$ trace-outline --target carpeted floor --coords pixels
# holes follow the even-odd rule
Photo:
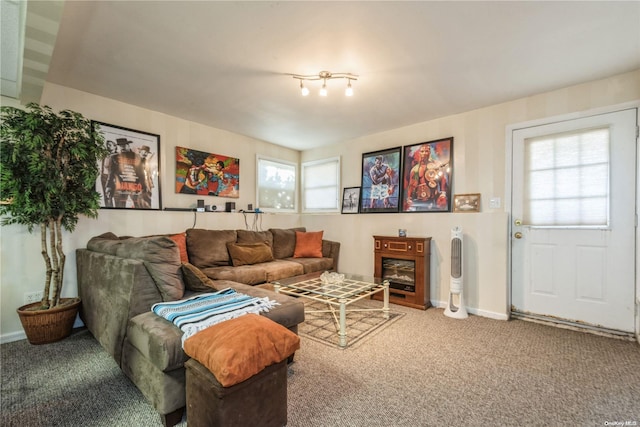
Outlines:
[[[506,322],[472,316],[464,320],[448,319],[441,309],[416,310],[394,305],[393,310],[403,314],[395,321],[369,335],[355,346],[342,349],[312,340],[302,335],[302,346],[288,370],[288,427],[430,426],[451,425],[478,426],[592,426],[640,424],[640,347],[637,343],[572,331],[520,320]],[[160,426],[159,418],[138,391],[121,373],[115,363],[85,330],[59,343],[34,347],[23,341],[1,345],[1,426]]]

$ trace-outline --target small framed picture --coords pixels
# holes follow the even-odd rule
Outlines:
[[[360,187],[351,187],[347,188],[344,188],[343,192],[342,211],[340,211],[344,214],[357,214],[359,211]]]
[[[480,197],[481,197],[479,193],[475,193],[473,194],[458,194],[454,195],[454,212],[480,212]]]

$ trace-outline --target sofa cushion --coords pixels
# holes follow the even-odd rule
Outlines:
[[[91,238],[87,244],[87,249],[97,252],[104,253],[112,255],[116,255],[117,248],[120,240],[117,235],[110,232],[108,232],[92,238]]]
[[[288,258],[285,260],[292,262],[297,263],[301,265],[303,269],[303,274],[312,273],[312,272],[332,270],[334,263],[332,258],[323,257],[321,258]]]
[[[285,260],[275,260],[261,265],[266,273],[266,282],[270,282],[303,274],[305,270],[301,264]]]
[[[263,283],[267,280],[266,271],[262,266],[267,263],[260,263],[262,264],[246,265],[237,267],[227,266],[204,268],[200,270],[208,277],[213,280],[227,280],[241,283],[251,285]]]
[[[216,289],[214,284],[212,280],[205,275],[201,270],[189,263],[183,263],[182,266],[183,279],[185,284],[186,289],[197,292],[211,292],[212,289]]]
[[[170,301],[182,298],[184,292],[179,251],[174,241],[165,236],[159,236],[132,238],[119,238],[110,232],[90,239],[87,245],[87,249],[98,252],[105,253],[123,258],[130,258],[142,261],[153,280],[164,301]]]
[[[313,232],[302,232],[296,231],[296,244],[294,252],[294,258],[322,258],[322,243],[323,231]]]
[[[163,236],[153,237],[131,238],[120,241],[120,245],[117,250],[116,255],[123,258],[132,258],[142,260],[162,296],[164,301],[171,301],[181,299],[184,294],[184,286],[182,275],[179,250],[174,241],[167,237]]]
[[[258,243],[267,242],[273,248],[273,234],[269,231],[260,231],[242,230],[238,229],[237,232],[237,243]]]
[[[182,263],[187,263],[189,262],[187,250],[186,245],[186,233],[180,233],[178,234],[174,234],[168,236],[175,242],[179,249],[180,257]]]
[[[296,241],[295,231],[306,231],[306,227],[297,227],[299,228],[285,229],[269,229],[273,236],[273,255],[275,259],[279,259],[292,257],[294,253]]]
[[[232,263],[234,267],[245,265],[251,265],[259,263],[268,262],[273,260],[273,256],[271,246],[266,242],[252,243],[227,243],[227,246]]]
[[[225,321],[205,329],[184,341],[184,352],[209,369],[223,387],[227,387],[240,383],[260,372],[268,366],[283,361],[300,348],[300,340],[298,336],[286,328],[262,316],[255,314],[247,314],[237,318]]]
[[[146,358],[157,368],[161,371],[167,372],[181,367],[188,358],[182,348],[182,331],[170,322],[150,311],[145,313],[138,315],[130,319],[127,328],[127,340]]]
[[[237,234],[235,230],[219,230],[187,229],[186,236],[187,250],[190,263],[201,269],[211,267],[231,265],[228,250],[226,244],[236,242]]]

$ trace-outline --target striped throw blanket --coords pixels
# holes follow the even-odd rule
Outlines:
[[[216,292],[200,294],[190,298],[177,301],[159,303],[152,305],[152,312],[172,322],[183,331],[182,341],[183,347],[185,340],[200,331],[212,325],[250,313],[258,314],[262,312],[267,312],[280,303],[266,297],[262,298],[254,297],[239,293],[230,287]]]

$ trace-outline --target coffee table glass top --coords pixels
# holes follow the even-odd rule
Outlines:
[[[323,284],[320,278],[322,272],[316,272],[290,278],[274,281],[273,284],[300,291],[332,298],[341,299],[353,297],[369,291],[382,285],[384,281],[381,279],[368,276],[343,273],[345,278],[341,283]]]

